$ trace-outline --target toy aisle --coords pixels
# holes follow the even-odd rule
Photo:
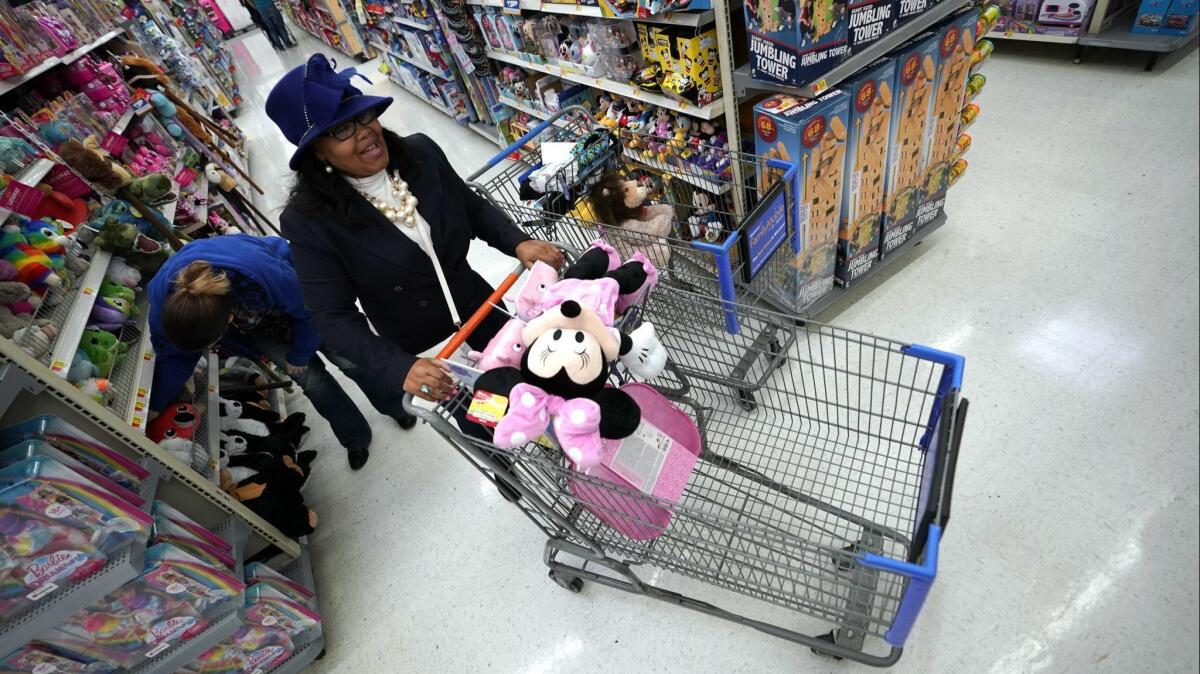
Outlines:
[[[274,673],[279,672],[718,672],[875,666],[915,672],[1172,671],[1196,668],[1200,471],[1200,234],[1200,72],[1193,1],[836,0],[575,0],[276,0],[296,47],[269,40],[231,0],[0,0],[0,523],[0,672]],[[343,88],[320,109],[303,104],[304,134],[351,144],[376,125],[433,146],[458,176],[442,175],[436,190],[467,193],[466,219],[494,213],[519,236],[554,243],[563,264],[536,263],[473,220],[464,265],[496,290],[467,312],[451,301],[444,232],[460,225],[430,209],[436,198],[418,174],[381,181],[393,202],[351,183],[380,228],[357,231],[347,266],[395,274],[353,297],[378,336],[400,343],[376,312],[393,301],[423,312],[412,323],[439,323],[387,249],[397,228],[429,256],[429,296],[447,304],[447,335],[420,356],[442,362],[455,386],[443,400],[406,390],[402,415],[381,405],[364,379],[395,371],[390,363],[325,359],[370,428],[370,456],[357,464],[292,365],[232,349],[221,334],[242,329],[246,308],[222,304],[220,332],[188,349],[163,324],[162,296],[185,283],[177,262],[213,243],[235,240],[285,257],[305,294],[293,317],[322,312],[285,210],[306,183],[288,163],[297,147],[268,100],[290,77]],[[390,107],[338,115],[370,95],[394,98]],[[355,177],[331,159],[315,172],[335,181]],[[162,383],[185,357],[177,393]]]

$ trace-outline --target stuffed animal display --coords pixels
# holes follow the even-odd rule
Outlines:
[[[524,315],[533,317],[521,326],[518,343],[513,330],[504,329],[490,342],[483,355],[497,358],[499,362],[511,362],[515,342],[521,345],[518,365],[503,365],[484,371],[476,382],[476,391],[507,397],[504,413],[495,428],[494,443],[500,448],[517,448],[552,429],[567,458],[581,471],[593,467],[600,462],[601,439],[620,439],[631,435],[641,421],[640,407],[625,391],[608,386],[612,363],[619,361],[636,374],[650,378],[657,376],[666,365],[666,353],[649,322],[627,335],[614,328],[618,298],[646,291],[657,273],[644,257],[623,263],[612,247],[598,241],[551,286],[535,279],[535,291],[541,293],[540,304],[524,303]]]

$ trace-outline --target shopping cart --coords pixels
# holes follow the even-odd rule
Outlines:
[[[586,580],[681,605],[812,647],[818,653],[884,667],[896,662],[937,573],[939,541],[949,520],[952,486],[968,401],[960,397],[964,359],[951,353],[813,323],[797,325],[786,315],[735,304],[739,322],[776,325],[783,348],[758,391],[755,409],[748,411],[726,393],[727,382],[687,377],[687,370],[714,370],[696,362],[730,335],[719,321],[703,329],[696,320],[661,325],[663,340],[678,363],[665,389],[700,431],[701,450],[682,496],[673,502],[572,469],[556,447],[533,443],[508,451],[463,433],[452,419],[462,416],[472,397],[468,390],[431,409],[406,400],[406,408],[426,421],[477,468],[521,493],[518,506],[547,536],[544,557],[552,580],[576,593]],[[730,306],[723,300],[661,287],[652,292],[645,314],[653,316],[655,303],[693,307],[698,315],[719,316]],[[470,321],[440,356],[447,358],[472,328]],[[630,378],[618,368],[612,383],[621,384]],[[650,530],[636,539],[620,532]]]
[[[575,106],[564,108],[501,151],[466,179],[477,191],[533,236],[582,250],[600,236],[628,257],[634,250],[644,251],[663,274],[664,283],[731,301],[749,302],[753,278],[783,245],[794,228],[796,166],[788,162],[767,159],[722,148],[689,143],[682,137],[665,138],[614,131],[593,123],[586,109]],[[586,199],[589,188],[606,172],[617,170],[649,187],[654,201],[671,206],[675,212],[665,237],[652,236],[601,223]],[[571,156],[584,158],[564,164],[548,158],[547,143],[574,145]],[[739,330],[730,311],[725,320],[731,332]]]

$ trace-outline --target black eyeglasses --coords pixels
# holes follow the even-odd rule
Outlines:
[[[352,137],[359,126],[365,126],[370,124],[378,118],[379,114],[377,109],[372,108],[355,117],[341,123],[329,130],[325,134],[339,141],[344,141]]]

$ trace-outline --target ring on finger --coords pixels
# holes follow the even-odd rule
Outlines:
[[[420,387],[420,391],[423,395],[427,395],[427,396],[431,394],[431,390],[430,386],[426,384],[422,384]]]

